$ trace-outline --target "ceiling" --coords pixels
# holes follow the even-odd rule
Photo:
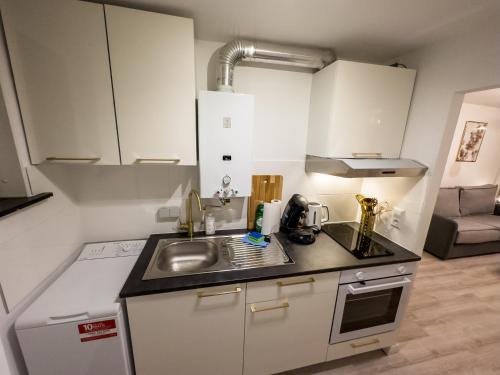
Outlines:
[[[333,48],[339,57],[363,61],[384,62],[403,53],[458,33],[462,33],[500,20],[500,1],[496,0],[286,0],[93,0],[109,3],[162,12],[175,15],[191,17],[195,19],[195,35],[197,39],[220,41],[228,41],[236,37],[243,37],[301,45]]]
[[[476,104],[480,105],[491,106],[500,108],[500,87],[495,89],[485,90],[465,94],[464,99],[464,103]]]

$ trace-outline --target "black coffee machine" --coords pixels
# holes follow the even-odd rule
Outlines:
[[[306,198],[299,194],[294,194],[289,201],[284,211],[280,221],[280,231],[288,234],[289,239],[295,242],[303,244],[311,244],[316,240],[312,228],[306,227],[302,224],[308,212],[308,202]]]

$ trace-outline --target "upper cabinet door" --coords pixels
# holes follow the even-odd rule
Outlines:
[[[70,161],[101,164],[120,164],[109,64],[103,6],[91,3],[72,0],[4,0],[1,9],[17,92],[32,163],[37,164],[50,160]]]
[[[120,147],[123,164],[145,163],[153,162],[186,165],[196,165],[195,84],[193,19],[184,18],[120,7],[105,5],[110,54]]]
[[[311,96],[307,151],[308,155],[339,158],[399,158],[416,74],[415,70],[339,60],[313,75]]]

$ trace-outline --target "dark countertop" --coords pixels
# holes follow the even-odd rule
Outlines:
[[[53,196],[54,193],[48,192],[46,193],[41,193],[33,196],[27,197],[0,198],[0,217],[5,216],[14,212],[21,209],[28,207],[48,198]]]
[[[120,297],[124,298],[143,295],[191,289],[237,283],[242,283],[277,278],[329,272],[407,262],[420,261],[420,257],[389,240],[375,233],[375,239],[395,253],[391,256],[379,257],[359,260],[325,233],[321,232],[312,245],[303,245],[292,243],[283,233],[275,233],[287,253],[293,260],[295,264],[240,270],[235,270],[173,277],[143,281],[142,278],[156,247],[158,240],[165,238],[178,238],[183,236],[177,233],[165,234],[155,234],[150,236],[143,250],[124,285],[120,293]],[[244,230],[233,230],[229,231],[218,231],[217,235],[239,234],[247,232]],[[195,237],[204,237],[199,234]]]

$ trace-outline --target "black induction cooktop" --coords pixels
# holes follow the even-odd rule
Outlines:
[[[332,238],[343,246],[347,250],[353,254],[356,258],[361,259],[394,255],[395,254],[371,237],[362,235],[359,231],[348,224],[340,223],[335,224],[324,224],[321,229]]]

